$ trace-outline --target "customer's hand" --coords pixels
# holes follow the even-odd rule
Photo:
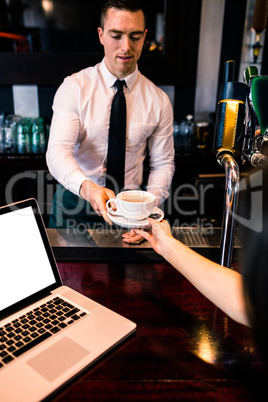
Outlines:
[[[111,225],[112,223],[107,214],[106,203],[109,199],[115,198],[115,195],[113,191],[109,189],[96,184],[89,180],[85,180],[82,184],[80,190],[80,195],[91,204],[92,207],[99,216],[102,216],[105,221]]]
[[[169,238],[173,238],[172,234],[171,233],[170,226],[168,222],[164,220],[160,222],[157,221],[151,218],[148,219],[151,229],[152,230],[148,231],[137,229],[133,229],[133,230],[136,234],[141,236],[148,241],[149,241],[153,248],[157,253],[162,255],[164,251],[167,242]]]

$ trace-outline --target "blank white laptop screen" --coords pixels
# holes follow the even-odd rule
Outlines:
[[[32,207],[25,207],[27,208],[17,210],[0,215],[0,236],[1,258],[0,305],[0,311],[41,290],[57,282],[54,275],[37,225]]]

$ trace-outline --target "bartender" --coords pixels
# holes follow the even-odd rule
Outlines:
[[[116,80],[125,80],[123,90],[126,106],[126,131],[124,189],[140,189],[143,181],[143,163],[148,151],[150,160],[150,170],[146,189],[156,195],[157,207],[167,198],[174,171],[173,118],[173,110],[168,96],[138,71],[137,63],[141,55],[147,31],[146,26],[146,15],[139,0],[108,0],[101,10],[101,22],[98,31],[99,39],[104,48],[104,58],[99,64],[82,70],[66,78],[57,91],[53,103],[53,115],[47,153],[47,166],[60,185],[55,193],[49,227],[68,227],[69,223],[74,227],[83,224],[87,229],[89,224],[97,221],[98,215],[111,225],[106,208],[107,200],[115,197],[114,189],[108,188],[106,183],[108,142],[111,105],[116,92],[114,85]],[[127,236],[130,242],[138,242],[143,238],[131,231]],[[116,191],[122,191],[121,187]]]

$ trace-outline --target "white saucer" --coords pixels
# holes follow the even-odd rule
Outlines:
[[[114,223],[124,228],[130,229],[135,228],[140,229],[149,228],[150,226],[147,218],[143,220],[135,220],[137,221],[129,220],[127,219],[122,216],[118,215],[113,215],[109,213],[109,211],[108,210],[107,214],[110,220]],[[163,219],[164,215],[163,211],[160,209],[156,207],[155,206],[150,216],[155,219],[155,220],[160,221]],[[152,216],[154,214],[158,215],[156,217]]]

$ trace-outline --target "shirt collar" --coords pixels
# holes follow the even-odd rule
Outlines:
[[[117,79],[117,77],[112,74],[111,73],[106,66],[104,58],[100,64],[100,70],[102,74],[107,85],[107,86],[112,87]],[[137,65],[136,68],[134,72],[128,76],[124,78],[125,81],[128,89],[131,90],[139,74],[139,71]]]

